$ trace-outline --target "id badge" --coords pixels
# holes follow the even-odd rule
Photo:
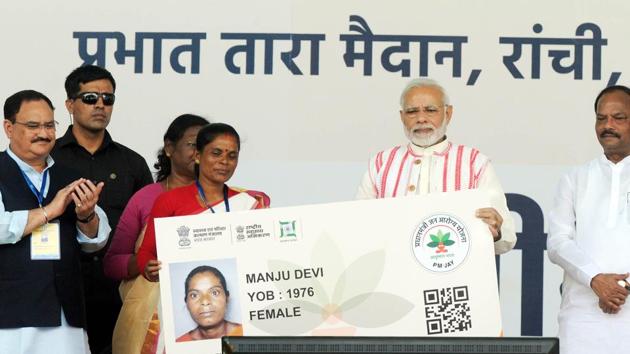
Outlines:
[[[35,229],[32,233],[30,238],[31,240],[31,260],[60,260],[60,227],[58,222],[49,222]]]

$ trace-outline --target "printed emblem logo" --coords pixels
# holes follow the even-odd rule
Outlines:
[[[179,246],[184,247],[190,246],[191,242],[189,238],[189,236],[190,228],[189,228],[185,226],[179,226],[181,227],[177,228],[177,232],[179,236],[179,243],[178,241]]]
[[[450,215],[444,214],[437,214],[426,217],[414,231],[412,238],[412,248],[414,255],[421,265],[430,271],[439,272],[445,272],[455,270],[466,258],[470,250],[469,234],[464,224],[458,219]]]
[[[245,237],[244,228],[242,225],[239,225],[235,227],[236,233],[236,239],[239,241],[245,241]]]
[[[297,237],[296,228],[296,221],[294,220],[292,221],[279,221],[280,225],[280,238]]]

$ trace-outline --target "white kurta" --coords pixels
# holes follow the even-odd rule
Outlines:
[[[513,220],[508,209],[504,193],[497,177],[488,158],[475,149],[460,145],[455,145],[446,140],[432,146],[424,148],[411,144],[404,146],[398,146],[378,153],[370,160],[368,168],[358,189],[357,199],[370,199],[402,196],[455,191],[470,189],[484,189],[490,194],[491,204],[479,207],[494,207],[504,219],[501,229],[502,239],[494,243],[496,254],[504,253],[513,248],[516,242],[516,235]]]
[[[558,319],[561,354],[602,353],[612,354],[630,353],[630,343],[627,337],[630,333],[630,306],[627,302],[618,314],[606,314],[598,307],[598,298],[590,287],[591,279],[599,273],[625,273],[630,271],[630,165],[630,156],[616,164],[614,164],[602,156],[574,169],[565,175],[559,183],[553,208],[549,217],[550,226],[547,247],[550,260],[564,269],[562,302]]]

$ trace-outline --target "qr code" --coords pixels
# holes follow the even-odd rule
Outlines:
[[[424,294],[425,312],[427,328],[427,332],[429,335],[461,332],[469,330],[472,326],[472,322],[470,314],[468,287],[466,286],[457,287],[425,290]]]

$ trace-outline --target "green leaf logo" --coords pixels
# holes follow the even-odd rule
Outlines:
[[[454,269],[461,265],[465,260],[470,251],[469,234],[465,224],[463,222],[452,215],[446,214],[434,214],[425,217],[418,222],[411,239],[414,256],[419,263],[428,270],[435,272],[446,272]]]
[[[455,244],[456,241],[450,240],[450,232],[443,233],[442,230],[438,230],[437,234],[431,234],[429,235],[432,241],[427,244],[428,247],[433,248],[438,248],[435,253],[443,253],[447,252],[446,247]]]

